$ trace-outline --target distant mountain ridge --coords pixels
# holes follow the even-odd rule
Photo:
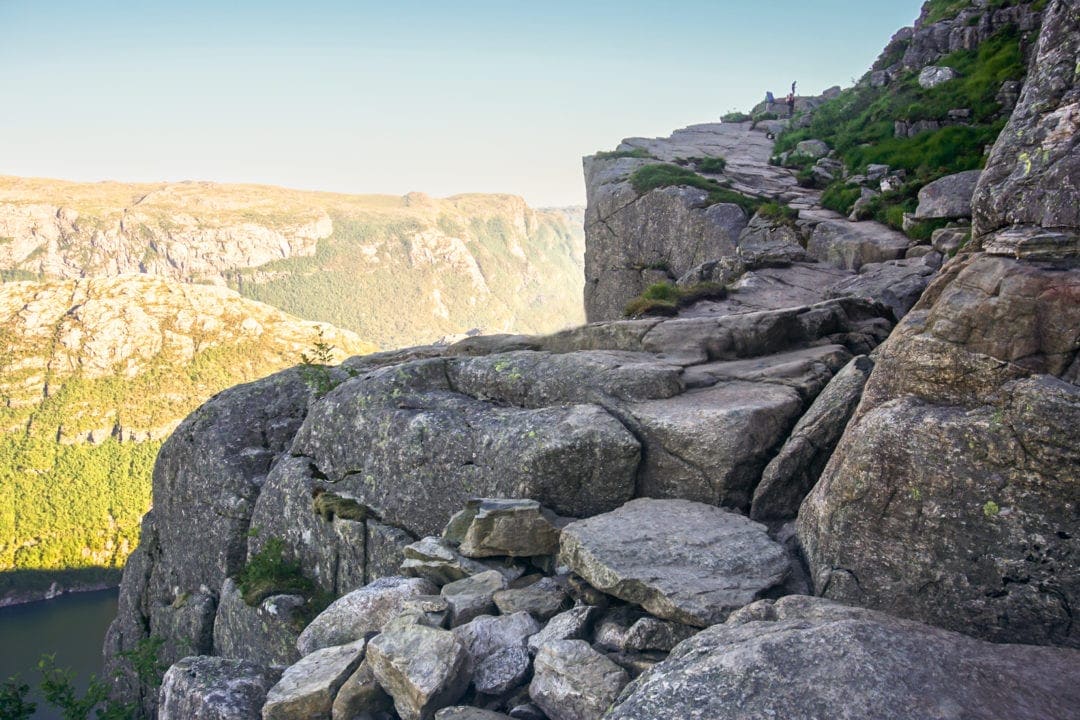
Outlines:
[[[547,332],[582,321],[580,294],[584,245],[580,210],[533,210],[519,197],[508,195],[461,195],[439,200],[417,192],[404,196],[350,195],[292,190],[268,186],[190,182],[145,184],[85,183],[0,176],[0,273],[4,279],[64,279],[142,273],[186,282],[225,285],[296,315],[349,328],[382,348],[429,342],[471,331]]]

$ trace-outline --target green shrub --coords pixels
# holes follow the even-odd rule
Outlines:
[[[971,0],[927,0],[924,7],[927,13],[926,23],[934,23],[953,18],[957,15],[964,9],[972,5]]]
[[[752,117],[748,114],[738,111],[731,111],[721,117],[722,122],[729,123],[740,123],[752,120]]]
[[[635,148],[631,150],[600,151],[594,154],[594,158],[601,159],[637,158],[642,159],[656,159],[648,151],[642,148]]]
[[[704,282],[686,286],[679,286],[669,282],[653,283],[639,296],[628,303],[624,313],[629,317],[637,317],[649,315],[676,315],[680,307],[686,307],[702,300],[721,300],[727,297],[727,288],[718,283]]]
[[[715,180],[704,177],[688,169],[672,164],[652,164],[636,169],[628,179],[635,190],[640,196],[654,189],[672,186],[687,186],[705,190],[708,194],[707,202],[711,204],[724,203],[736,204],[748,214],[753,214],[762,203],[759,199],[748,197],[725,187]]]
[[[726,160],[721,157],[707,157],[705,158],[697,158],[695,161],[695,167],[698,172],[704,172],[717,174],[723,172],[726,167]]]
[[[253,607],[269,596],[280,594],[295,594],[310,598],[315,594],[315,586],[302,572],[299,563],[285,559],[284,542],[279,537],[270,537],[260,551],[251,556],[247,564],[236,576],[237,583],[246,604]]]
[[[821,201],[822,206],[844,215],[850,214],[856,201],[861,197],[862,189],[859,185],[850,185],[840,180],[829,185],[822,194]]]
[[[29,720],[34,714],[37,708],[36,704],[27,700],[30,688],[27,684],[23,683],[17,674],[0,683],[0,718],[7,720]]]

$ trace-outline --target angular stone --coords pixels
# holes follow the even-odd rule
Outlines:
[[[915,214],[915,219],[948,219],[970,218],[972,213],[972,197],[982,172],[981,170],[971,170],[942,177],[924,186],[918,193],[919,202]]]
[[[591,625],[599,610],[595,606],[581,605],[554,616],[543,628],[531,636],[527,642],[528,648],[533,655],[547,642],[556,640],[583,639],[589,636]]]
[[[230,658],[241,658],[269,666],[285,666],[295,662],[301,657],[295,645],[302,626],[302,610],[306,604],[305,597],[294,595],[274,595],[265,599],[255,607],[250,607],[246,603],[232,578],[226,580],[221,590],[214,627],[214,653],[220,656]]]
[[[789,572],[789,561],[783,548],[768,537],[764,527],[737,514],[708,505],[680,500],[637,499],[615,511],[572,523],[563,530],[560,558],[577,573],[604,592],[640,605],[658,617],[700,627],[722,621],[730,612],[753,601],[766,590],[782,582]]]
[[[803,500],[813,487],[829,459],[861,397],[863,388],[873,368],[873,361],[865,356],[858,356],[838,373],[798,422],[784,445],[762,474],[761,481],[755,490],[750,515],[752,519],[761,521],[795,518]]]
[[[497,571],[491,570],[443,586],[441,593],[449,605],[451,628],[461,625],[481,615],[495,613],[495,607],[493,599],[494,593],[507,588],[507,579]]]
[[[531,658],[527,649],[523,646],[505,648],[488,656],[475,665],[473,673],[473,684],[478,692],[488,695],[498,696],[522,684],[528,676],[531,665]]]
[[[434,716],[435,720],[507,720],[510,716],[500,713],[475,707],[467,706],[455,706],[441,709]]]
[[[556,517],[533,500],[521,499],[506,500],[498,499],[469,500],[463,513],[468,520],[467,525],[461,533],[459,551],[467,557],[475,558],[497,556],[527,557],[557,553],[559,532]],[[462,518],[453,521],[464,524],[466,520]]]
[[[382,633],[369,643],[368,657],[379,685],[393,697],[396,710],[403,720],[429,720],[437,710],[458,700],[465,691],[469,683],[467,671],[468,653],[463,643],[452,632],[417,625],[394,628]]]
[[[541,647],[536,657],[533,678],[529,688],[530,698],[553,720],[599,720],[629,681],[626,671],[593,649],[584,640],[561,640],[548,643]]]
[[[707,503],[744,507],[749,504],[752,488],[766,463],[769,451],[780,442],[802,408],[802,402],[794,389],[775,384],[732,381],[704,389],[690,391],[676,398],[633,404],[626,409],[639,425],[648,450],[639,480],[639,492],[654,497],[686,498]]]
[[[949,67],[935,66],[930,65],[923,68],[919,73],[918,80],[920,87],[927,89],[935,88],[957,77],[956,71]]]
[[[842,220],[821,222],[815,228],[808,242],[807,251],[820,261],[846,270],[857,271],[864,265],[902,258],[911,242],[906,236],[874,223],[853,223]]]
[[[775,602],[772,617],[758,617],[744,623],[735,618],[710,628],[682,643],[667,659],[629,685],[608,717],[612,720],[682,720],[693,717],[727,720],[750,718],[889,718],[893,720],[924,720],[928,718],[1009,718],[1013,720],[1040,720],[1072,717],[1080,703],[1080,652],[1054,648],[993,644],[865,609],[844,606],[816,598],[789,596]]]
[[[405,548],[414,542],[414,537],[403,530],[369,519],[364,524],[366,536],[366,552],[365,575],[367,582],[402,574],[413,575],[402,571]],[[349,587],[339,582],[339,587],[344,591],[355,589],[363,582]],[[417,573],[418,578],[423,576]]]
[[[552,578],[544,578],[524,588],[502,590],[495,593],[493,599],[500,612],[506,614],[524,611],[529,613],[538,620],[545,621],[564,610],[569,603],[569,599],[565,591],[558,586]]]
[[[907,258],[863,265],[855,276],[842,280],[829,288],[825,297],[860,297],[878,301],[889,307],[897,321],[903,318],[917,302],[941,265],[941,256],[931,251],[920,256],[912,256],[911,252],[918,248],[910,248]]]
[[[304,630],[297,639],[297,648],[303,656],[321,648],[345,643],[364,638],[367,634],[379,631],[384,624],[400,613],[406,600],[415,596],[435,594],[439,591],[431,582],[418,578],[387,577],[383,578],[338,599],[317,616]]]
[[[956,253],[966,242],[970,240],[971,227],[948,227],[935,230],[931,236],[931,245],[935,251],[939,252],[944,256],[950,256]]]
[[[365,660],[361,663],[353,674],[342,684],[333,702],[331,716],[333,720],[354,720],[357,716],[372,715],[393,710],[393,699],[378,685],[369,661]]]
[[[280,680],[269,690],[262,712],[262,720],[306,720],[310,718],[330,718],[333,701],[339,689],[354,672],[364,658],[365,642],[360,640],[346,645],[323,648],[305,656],[284,671]]]
[[[528,639],[540,630],[540,625],[527,613],[519,612],[511,615],[491,616],[480,616],[465,624],[453,629],[453,633],[462,641],[474,663],[504,649],[511,647],[525,647]]]
[[[796,146],[794,153],[796,155],[815,159],[824,157],[829,154],[830,148],[826,143],[820,140],[812,139],[799,142]]]
[[[621,605],[610,608],[596,624],[593,644],[598,650],[609,651],[622,651],[627,649],[628,636],[630,627],[639,619],[646,615],[637,605]]]
[[[489,567],[477,561],[465,557],[456,551],[442,538],[431,536],[422,539],[405,547],[403,551],[404,560],[401,565],[401,572],[406,575],[425,578],[440,586],[474,575],[489,571]]]
[[[158,720],[260,720],[262,707],[268,691],[277,682],[280,672],[246,660],[234,660],[217,657],[200,656],[185,658],[174,664],[165,674],[159,691]]]
[[[636,652],[652,650],[666,652],[670,651],[681,642],[695,634],[700,629],[678,623],[671,622],[648,616],[640,618],[628,629],[625,639],[625,649]]]

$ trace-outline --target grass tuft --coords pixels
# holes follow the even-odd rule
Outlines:
[[[705,190],[708,194],[708,204],[729,203],[737,205],[749,215],[753,214],[762,203],[760,199],[752,198],[727,188],[715,180],[704,177],[688,169],[672,164],[650,164],[640,168],[630,175],[629,181],[639,196],[655,189],[672,186],[687,186]]]
[[[686,286],[679,286],[669,282],[653,283],[639,296],[628,303],[625,309],[626,317],[639,317],[652,315],[671,316],[677,314],[679,308],[686,307],[703,300],[721,300],[727,297],[727,288],[719,283],[704,282]]]

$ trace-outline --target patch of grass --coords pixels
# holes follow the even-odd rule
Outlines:
[[[799,214],[797,210],[787,205],[776,202],[766,202],[759,207],[758,211],[758,215],[775,223],[794,227]]]
[[[720,157],[695,158],[694,165],[698,172],[715,173],[722,173],[726,167],[726,160]]]
[[[264,547],[252,556],[245,567],[236,576],[237,583],[246,604],[253,607],[272,595],[283,594],[295,594],[310,598],[315,594],[315,587],[313,582],[303,575],[299,563],[285,558],[283,541],[276,536],[268,539]]]
[[[970,0],[928,0],[925,5],[927,13],[926,24],[938,22],[952,18],[959,14],[962,10],[971,6]]]
[[[931,239],[933,232],[946,226],[951,221],[948,219],[931,219],[921,221],[909,226],[905,233],[908,237],[921,242],[927,242]]]
[[[721,121],[725,123],[740,123],[752,120],[752,117],[746,113],[738,111],[731,111],[722,116],[721,117]]]
[[[653,164],[639,168],[628,178],[635,191],[640,195],[655,189],[672,186],[688,186],[703,190],[708,193],[707,204],[729,203],[737,205],[751,216],[763,202],[761,200],[743,195],[727,188],[715,180],[704,177],[688,169],[672,164]]]
[[[671,282],[653,283],[639,296],[631,301],[624,310],[627,317],[638,317],[650,315],[676,315],[680,307],[686,307],[702,300],[721,300],[727,297],[727,288],[718,283],[697,283],[687,286],[678,286]]]
[[[371,517],[371,510],[354,499],[341,496],[334,493],[318,490],[313,497],[313,511],[325,521],[330,522],[337,518],[355,521],[363,521]]]
[[[654,159],[653,155],[643,148],[635,148],[631,150],[602,151],[595,153],[594,157],[598,159],[640,158],[641,159]]]
[[[836,181],[828,186],[822,194],[821,203],[826,208],[845,215],[850,214],[856,201],[861,197],[862,191],[861,186],[848,184],[842,181]]]

